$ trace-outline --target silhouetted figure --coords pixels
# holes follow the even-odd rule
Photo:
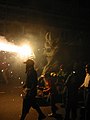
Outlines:
[[[56,82],[58,94],[59,102],[63,103],[62,104],[61,107],[64,107],[65,103],[65,93],[63,92],[64,90],[64,85],[66,78],[67,72],[66,74],[65,69],[63,65],[60,65],[60,68],[58,73],[57,74],[57,84]]]
[[[56,102],[57,92],[56,85],[57,77],[55,73],[53,71],[48,78],[46,79],[48,79],[49,89],[48,88],[49,92],[50,97],[49,95],[50,99],[51,111],[51,113],[47,115],[50,117],[55,117],[56,116],[56,112],[58,108],[57,109]]]
[[[64,120],[76,120],[77,116],[77,112],[78,102],[78,90],[80,83],[80,79],[78,73],[78,68],[75,68],[75,66],[72,70],[72,71],[67,78],[65,82],[66,92],[66,97],[65,112],[65,116]]]
[[[21,119],[19,120],[24,120],[30,109],[32,107],[38,112],[39,116],[38,115],[38,120],[41,120],[45,118],[45,116],[42,112],[38,104],[37,103],[36,98],[35,98],[37,94],[37,73],[35,69],[34,68],[34,61],[30,59],[29,59],[25,62],[24,62],[26,65],[26,72],[27,76],[26,81],[24,86],[23,86],[25,90],[25,96],[23,100],[23,105]]]

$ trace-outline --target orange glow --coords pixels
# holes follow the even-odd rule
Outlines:
[[[21,45],[23,46],[18,46],[12,43],[8,42],[5,38],[6,37],[0,36],[0,51],[12,52],[17,53],[20,57],[25,59],[26,57],[26,59],[31,57],[34,58],[35,57],[34,53],[32,49],[29,45],[25,44]]]

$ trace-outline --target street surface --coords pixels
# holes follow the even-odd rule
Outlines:
[[[11,85],[0,84],[0,120],[20,120],[20,116],[22,108],[22,97],[20,95],[22,90],[19,86]],[[48,112],[49,114],[51,112],[50,107],[50,106],[46,105],[48,106],[41,105],[41,108],[43,112],[46,116],[45,120],[62,120],[62,118],[64,115],[64,108],[61,108],[60,103],[55,104],[57,105],[58,109],[57,114],[57,118],[49,117],[48,116]],[[27,114],[26,120],[37,120],[38,115],[36,111],[32,108],[31,108],[28,115]]]

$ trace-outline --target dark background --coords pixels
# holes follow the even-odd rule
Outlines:
[[[25,0],[0,0],[0,35],[4,35],[7,39],[9,42],[13,39],[16,43],[20,41],[23,38],[29,39],[29,35],[32,34],[36,39],[37,40],[33,40],[33,44],[36,45],[36,50],[43,47],[43,43],[45,40],[45,36],[46,32],[51,31],[54,35],[58,34],[60,39],[59,45],[60,43],[59,49],[61,57],[61,61],[68,62],[72,60],[90,61],[89,53],[90,43],[90,9],[89,2],[86,0],[87,1],[73,0]]]

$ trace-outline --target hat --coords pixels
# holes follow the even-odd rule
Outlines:
[[[34,66],[34,61],[32,59],[29,59],[23,63],[29,65],[31,66]]]

